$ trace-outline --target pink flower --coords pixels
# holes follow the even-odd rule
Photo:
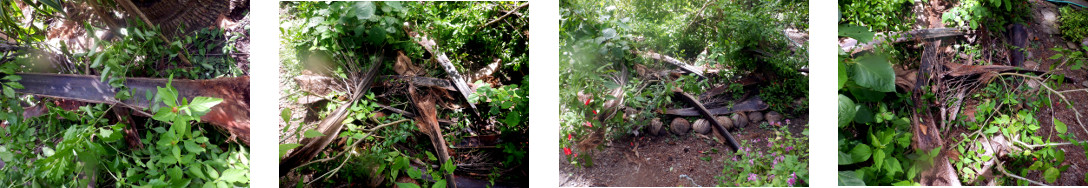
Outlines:
[[[770,174],[767,179],[768,179],[768,181],[772,180],[775,176],[774,174]]]
[[[749,181],[754,181],[758,180],[758,178],[756,174],[752,173],[751,172],[748,178]]]
[[[793,146],[787,146],[785,150],[788,152],[792,150],[793,148]]]
[[[772,142],[768,142],[767,145],[767,147],[773,147],[773,143]]]
[[[790,124],[790,119],[786,119],[786,124]]]
[[[592,127],[592,126],[591,122],[587,121],[586,120],[585,125],[588,127]]]
[[[796,181],[796,178],[795,173],[791,173],[791,177],[787,180],[788,185],[792,187]]]

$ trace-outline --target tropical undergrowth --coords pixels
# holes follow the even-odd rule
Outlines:
[[[54,29],[46,20],[61,21],[70,18],[59,11],[70,7],[71,3],[51,1],[9,1],[0,4],[0,34],[9,37],[0,56],[0,70],[4,75],[0,114],[5,121],[0,127],[0,181],[4,186],[49,187],[138,187],[224,187],[249,185],[249,152],[247,146],[228,141],[229,137],[201,122],[200,118],[223,99],[205,97],[179,98],[177,89],[168,84],[149,93],[131,93],[124,88],[127,77],[145,77],[198,79],[243,75],[246,71],[233,68],[234,59],[226,55],[208,56],[204,53],[232,54],[238,52],[221,38],[225,30],[206,30],[167,39],[175,42],[168,43],[160,38],[161,32],[157,26],[148,26],[137,22],[123,28],[109,28],[94,20],[70,20],[81,24],[88,33],[116,29],[111,41],[89,34],[91,48],[68,46],[67,42],[51,43],[45,34]],[[129,107],[119,105],[97,104],[72,105],[72,101],[15,93],[15,89],[23,89],[22,78],[13,74],[25,72],[76,74],[98,74],[101,81],[119,89],[115,98],[122,100],[138,95],[147,95],[148,102],[162,104],[141,110],[153,116],[148,118],[132,116],[132,121],[122,121],[113,113]],[[193,66],[178,64],[179,55],[192,57]],[[42,109],[39,115],[30,115],[23,109]],[[131,131],[140,137],[125,138],[125,131]]]
[[[446,54],[463,77],[498,61],[498,68],[492,76],[495,80],[481,80],[471,83],[476,78],[463,78],[478,88],[469,95],[468,102],[475,103],[481,118],[476,117],[464,107],[455,109],[438,108],[438,118],[455,120],[443,132],[448,146],[478,136],[495,135],[502,140],[494,149],[453,149],[458,152],[471,153],[469,157],[451,156],[451,161],[439,165],[434,149],[417,127],[413,119],[385,110],[381,105],[414,112],[415,106],[408,97],[407,88],[372,88],[355,103],[344,100],[352,94],[344,92],[333,92],[321,97],[330,101],[309,106],[305,110],[282,108],[281,119],[287,124],[281,128],[280,156],[299,146],[300,139],[325,136],[292,114],[298,112],[310,112],[322,119],[341,106],[349,105],[348,114],[338,139],[315,157],[314,163],[304,165],[296,170],[302,174],[311,174],[316,178],[308,182],[298,181],[298,185],[322,185],[371,183],[382,186],[405,186],[444,187],[447,181],[442,175],[467,172],[482,174],[493,186],[498,182],[527,182],[527,176],[508,174],[515,169],[528,169],[528,8],[522,8],[513,15],[491,25],[485,25],[523,2],[286,2],[280,5],[288,14],[281,15],[281,65],[284,71],[282,76],[293,77],[307,70],[317,72],[327,71],[334,79],[350,79],[351,67],[366,67],[377,57],[384,56],[378,75],[394,75],[394,58],[398,51],[403,53],[423,71],[418,76],[446,79],[447,75],[442,67],[430,59],[436,56],[425,51],[407,32],[435,40],[438,53]],[[287,81],[284,100],[296,103],[310,92],[299,91],[296,83]],[[314,56],[328,58],[330,65],[323,67],[313,67]],[[460,105],[460,93],[448,92],[453,99],[447,102]],[[397,180],[401,177],[413,178],[418,185]],[[465,164],[482,166],[487,169],[457,167]]]
[[[563,86],[560,91],[560,147],[564,150],[566,160],[575,166],[591,166],[593,160],[590,151],[574,150],[579,142],[598,139],[608,140],[633,134],[644,134],[648,123],[653,119],[669,119],[660,113],[667,109],[687,107],[687,104],[673,97],[674,87],[692,95],[701,94],[714,87],[726,86],[726,97],[736,101],[745,96],[758,96],[771,105],[770,109],[794,118],[807,115],[807,90],[795,88],[807,88],[809,78],[799,71],[808,67],[806,44],[799,44],[783,35],[784,30],[807,31],[807,3],[803,1],[679,1],[673,2],[638,0],[590,1],[566,0],[560,2],[560,50],[559,79]],[[722,68],[719,72],[706,74],[705,78],[690,74],[651,76],[659,71],[676,69],[674,65],[642,56],[641,52],[651,52],[669,56],[696,67]],[[733,82],[756,74],[767,76],[765,82],[749,88]],[[620,99],[612,94],[616,89],[623,97],[622,108],[605,108],[607,102]],[[599,113],[615,114],[602,122],[596,119]],[[597,133],[606,138],[596,138],[592,133]]]
[[[959,88],[931,88],[939,85],[921,85],[916,94],[896,87],[896,72],[892,67],[899,66],[908,68],[916,66],[905,60],[919,55],[897,45],[885,45],[869,52],[860,53],[840,51],[838,68],[839,112],[838,185],[920,185],[920,172],[930,168],[939,160],[947,160],[954,170],[960,185],[983,185],[992,180],[982,177],[983,173],[996,175],[993,183],[1000,185],[1033,185],[1055,183],[1070,166],[1064,164],[1066,151],[1056,147],[1067,145],[1082,145],[1069,130],[1069,126],[1051,114],[1040,114],[1047,110],[1073,108],[1061,93],[1052,89],[1065,84],[1064,74],[1057,74],[1057,70],[1066,69],[1079,70],[1083,60],[1082,52],[1055,48],[1059,53],[1049,59],[1061,61],[1043,69],[1051,72],[1040,75],[1029,73],[1001,73],[988,80],[978,80],[980,88],[969,90],[961,106],[959,101],[943,101],[933,92]],[[960,112],[957,117],[950,117],[949,126],[940,128],[941,137],[947,141],[940,146],[927,150],[916,150],[913,145],[912,118],[933,109],[914,107],[940,103],[951,111]],[[864,43],[874,39],[874,32],[843,20],[840,24],[839,36],[852,38]],[[1021,5],[1005,3],[1000,7],[994,2],[987,1],[980,4],[996,10],[980,9],[997,15],[987,14],[968,23],[979,24],[985,20],[996,19],[1012,10],[1004,7]],[[978,46],[954,44],[958,48],[963,47],[965,53],[978,55]],[[1041,179],[1025,178],[1035,174],[1040,174]],[[968,63],[955,58],[954,63]],[[964,61],[979,60],[973,57]],[[960,1],[967,4],[976,1]]]

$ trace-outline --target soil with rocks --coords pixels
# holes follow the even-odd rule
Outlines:
[[[603,149],[593,152],[593,167],[580,167],[570,163],[562,150],[557,151],[560,156],[559,181],[561,187],[679,187],[718,186],[722,182],[716,177],[723,175],[724,160],[728,160],[733,152],[728,145],[712,140],[713,135],[706,136],[696,133],[691,133],[681,136],[670,133],[662,136],[638,136],[628,135],[602,144]],[[738,141],[760,139],[760,141],[751,144],[754,150],[767,149],[766,144],[758,144],[766,141],[765,137],[774,136],[774,130],[761,128],[757,124],[730,131]],[[807,125],[807,115],[803,115],[804,119],[795,119],[787,126],[791,134],[801,136]],[[702,157],[710,157],[711,161],[703,161]],[[716,149],[717,153],[707,152]]]

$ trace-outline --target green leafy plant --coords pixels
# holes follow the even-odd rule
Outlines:
[[[913,4],[913,0],[882,0],[876,1],[854,0],[839,0],[838,3],[842,19],[849,20],[848,24],[863,26],[875,31],[901,31],[909,29],[913,22],[913,16],[910,8]]]
[[[742,141],[742,146],[731,159],[725,161],[725,166],[722,172],[725,176],[714,177],[722,181],[718,186],[774,186],[778,187],[791,186],[803,187],[808,185],[808,152],[803,148],[808,148],[808,142],[807,135],[797,136],[792,135],[786,127],[775,129],[774,136],[767,139],[757,139],[751,142]],[[756,144],[765,144],[767,149],[753,149]]]
[[[1088,36],[1088,11],[1080,10],[1076,9],[1071,6],[1068,6],[1059,8],[1060,17],[1058,26],[1061,32],[1062,36],[1071,41],[1084,41]]]

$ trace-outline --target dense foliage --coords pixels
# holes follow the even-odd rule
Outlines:
[[[872,51],[859,53],[839,51],[838,88],[839,93],[838,114],[839,125],[838,142],[839,185],[920,185],[920,172],[941,160],[947,160],[959,180],[958,184],[971,185],[984,184],[984,173],[996,174],[995,183],[999,185],[1030,185],[1024,177],[1039,173],[1044,183],[1054,183],[1069,166],[1065,162],[1065,151],[1056,147],[1070,143],[1059,143],[1058,139],[1069,141],[1075,140],[1065,124],[1056,118],[1045,120],[1037,119],[1041,110],[1048,108],[1073,108],[1042,88],[1056,88],[1065,82],[1062,74],[1003,73],[990,80],[977,80],[982,84],[979,89],[969,91],[963,102],[963,106],[939,99],[937,93],[962,88],[935,88],[943,85],[916,85],[917,91],[899,90],[896,85],[896,67],[901,66],[911,70],[918,66],[914,61],[900,61],[904,59],[917,59],[919,54],[901,46],[884,44]],[[1006,24],[1021,22],[1029,10],[1025,1],[964,0],[943,14],[943,20],[953,26],[1002,31]],[[939,133],[945,142],[939,147],[928,150],[918,150],[913,145],[912,118],[933,110],[926,107],[932,104],[939,104],[951,111],[959,111],[959,117],[950,117],[949,127],[941,127]],[[861,43],[874,40],[874,32],[883,30],[854,25],[857,18],[844,17],[840,22],[839,36],[855,39]],[[1048,59],[1060,61],[1052,65],[1049,70],[1071,69],[1079,70],[1084,61],[1083,51],[1054,48],[1058,53]],[[970,64],[970,62],[988,64],[993,62],[976,62],[981,50],[977,44],[953,43],[954,47],[965,54],[964,59],[950,59],[955,63]],[[989,143],[993,140],[1009,140],[1010,146],[1004,146],[1009,153],[999,156]],[[1053,130],[1043,129],[1048,126],[1051,122]],[[1058,134],[1043,136],[1050,131]]]
[[[1084,41],[1088,36],[1088,11],[1074,8],[1070,5],[1065,7],[1061,7],[1059,10],[1061,16],[1058,25],[1062,35],[1068,40],[1076,42]]]
[[[497,82],[479,81],[473,83],[478,89],[468,97],[482,111],[478,113],[495,126],[493,130],[482,130],[467,119],[473,118],[470,111],[439,108],[439,118],[459,119],[444,132],[448,143],[456,143],[475,134],[497,134],[505,141],[498,145],[497,156],[499,163],[487,172],[491,182],[517,180],[528,177],[504,176],[500,172],[528,166],[528,28],[528,8],[522,8],[513,15],[491,25],[484,25],[525,2],[285,2],[280,5],[288,14],[281,14],[281,64],[284,76],[300,75],[303,70],[321,70],[327,68],[338,77],[346,79],[351,66],[363,67],[376,57],[385,56],[379,75],[395,75],[393,54],[400,50],[424,71],[421,76],[446,78],[446,73],[408,33],[417,34],[436,41],[436,53],[445,53],[463,76],[473,73],[494,62],[499,62],[495,75]],[[326,184],[348,184],[375,181],[362,178],[376,174],[386,180],[384,186],[414,186],[414,184],[393,183],[404,175],[420,182],[423,187],[445,187],[444,174],[453,174],[460,161],[451,160],[437,169],[412,167],[409,161],[419,159],[429,163],[438,163],[431,144],[416,143],[425,139],[411,120],[399,114],[377,115],[382,108],[379,103],[388,104],[395,109],[415,109],[403,90],[376,91],[372,89],[355,103],[340,102],[348,93],[332,92],[325,99],[341,99],[312,108],[321,119],[342,105],[351,105],[340,136],[346,139],[346,143],[329,145],[328,153],[319,154],[315,159],[336,159],[334,163],[318,163],[300,168],[301,173],[313,173],[316,180]],[[291,118],[293,109],[282,110],[283,122],[280,155],[301,145],[293,143],[300,139],[323,136],[321,133]],[[287,101],[295,102],[308,93],[283,87]],[[314,56],[327,57],[332,64],[325,67],[312,67]],[[295,82],[287,81],[286,85],[291,88],[298,88]],[[347,153],[343,159],[337,158],[343,153]],[[300,182],[299,185],[317,182]]]
[[[563,86],[560,91],[560,146],[566,153],[566,160],[577,166],[592,165],[592,156],[584,153],[589,151],[572,151],[576,143],[593,138],[590,134],[598,131],[606,132],[610,139],[636,133],[647,124],[651,119],[664,117],[659,112],[685,105],[672,97],[672,88],[679,88],[687,93],[697,95],[713,87],[726,86],[732,99],[739,100],[748,90],[732,81],[755,74],[768,75],[767,83],[751,89],[770,105],[771,110],[782,112],[791,118],[807,115],[807,88],[809,78],[798,71],[808,66],[807,44],[786,38],[786,30],[806,32],[808,25],[808,4],[804,1],[683,1],[623,0],[595,1],[563,0],[560,4],[560,48],[559,81]],[[662,70],[676,69],[674,65],[638,55],[642,52],[652,52],[672,57],[696,67],[721,68],[721,71],[701,77],[694,75],[680,75],[670,78],[661,79],[646,75]],[[783,186],[793,171],[797,177],[807,179],[807,173],[782,169],[772,170],[761,167],[749,171],[753,173],[780,173],[776,185]],[[618,88],[624,97],[622,106],[635,110],[633,114],[616,109],[604,109],[605,102],[616,99],[611,93]],[[602,122],[592,118],[606,110],[616,110],[615,115]],[[801,161],[808,161],[803,149],[790,152]],[[724,185],[732,186],[734,174],[727,173],[722,179]],[[779,147],[804,147],[794,139]],[[788,168],[808,166],[802,162]],[[771,165],[772,159],[767,159],[763,165]]]
[[[153,102],[167,105],[144,110],[154,113],[154,117],[133,122],[141,125],[131,125],[116,119],[112,111],[127,107],[99,104],[84,105],[72,110],[71,102],[15,93],[13,89],[21,89],[20,78],[12,73],[34,72],[101,75],[102,81],[114,87],[125,88],[126,77],[174,77],[194,79],[241,75],[248,71],[237,69],[233,58],[224,55],[238,52],[222,38],[226,33],[222,29],[200,31],[186,35],[168,38],[172,43],[164,41],[158,28],[135,22],[124,28],[111,28],[119,31],[111,41],[87,34],[91,48],[68,46],[66,42],[47,42],[47,33],[56,28],[57,24],[46,24],[69,21],[76,23],[89,33],[111,29],[94,20],[69,20],[70,16],[57,10],[71,9],[73,3],[42,0],[38,1],[6,1],[0,4],[0,35],[11,37],[4,41],[5,48],[0,56],[0,71],[5,74],[1,111],[5,122],[0,128],[0,178],[3,186],[54,187],[137,187],[220,187],[249,185],[249,154],[247,146],[228,142],[229,138],[199,122],[201,116],[223,100],[215,98],[199,97],[191,99],[177,97],[178,91],[169,84],[153,93],[130,93],[122,88],[115,98],[125,99],[135,95],[155,96]],[[40,116],[24,116],[24,106],[45,109]],[[125,130],[136,132],[144,138],[123,139]],[[179,64],[179,55],[189,56],[193,65]],[[133,147],[133,142],[144,147]]]

